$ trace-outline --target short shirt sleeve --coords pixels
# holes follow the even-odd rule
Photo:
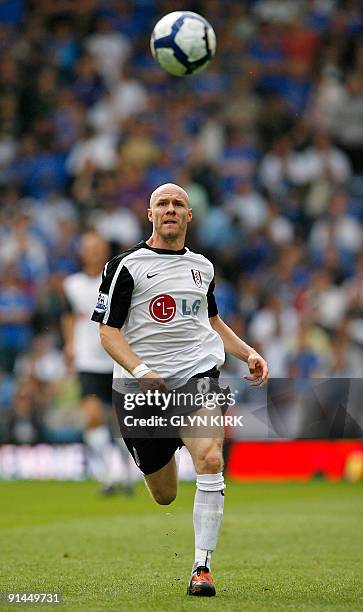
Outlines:
[[[209,318],[213,317],[217,315],[218,315],[218,310],[214,294],[215,285],[214,278],[213,278],[209,286],[207,293],[208,315]]]
[[[132,294],[134,287],[134,280],[126,266],[122,262],[118,256],[106,264],[103,273],[97,303],[91,318],[94,322],[103,323],[112,327],[121,328],[127,317],[131,301]]]

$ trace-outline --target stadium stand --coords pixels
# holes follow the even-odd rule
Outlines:
[[[77,388],[64,363],[59,323],[64,301],[62,282],[64,276],[79,269],[79,235],[86,227],[94,227],[110,242],[115,253],[149,235],[145,212],[148,195],[159,183],[178,182],[188,191],[195,218],[187,244],[202,251],[215,262],[217,274],[216,298],[223,318],[268,358],[272,377],[298,376],[361,377],[363,358],[363,12],[361,2],[252,0],[241,2],[209,0],[185,1],[182,7],[207,15],[217,33],[218,53],[206,71],[190,79],[176,79],[161,71],[149,52],[149,34],[160,15],[179,8],[175,0],[52,0],[13,0],[0,3],[0,368],[0,440],[4,442],[76,441],[81,433]],[[238,374],[238,364],[228,360],[225,371]]]

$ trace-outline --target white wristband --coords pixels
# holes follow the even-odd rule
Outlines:
[[[142,363],[141,363],[132,370],[131,373],[135,378],[140,378],[146,374],[147,374],[152,371],[151,370],[146,364]]]

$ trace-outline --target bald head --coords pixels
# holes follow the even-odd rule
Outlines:
[[[189,201],[188,194],[178,185],[171,183],[160,185],[151,195],[150,200],[150,206],[147,212],[148,219],[153,225],[153,232],[147,244],[156,248],[172,248],[176,250],[183,248],[188,224],[192,219],[192,210],[189,205]]]
[[[189,198],[187,192],[179,186],[175,184],[171,183],[166,183],[156,188],[152,193],[150,199],[150,209],[153,205],[159,198],[166,196],[171,197],[181,198],[185,202],[189,208]]]

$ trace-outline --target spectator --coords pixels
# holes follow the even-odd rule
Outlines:
[[[4,370],[0,369],[0,425],[3,420],[1,413],[3,411],[8,411],[11,407],[13,402],[14,390],[14,383],[13,379],[9,373]]]
[[[75,69],[75,77],[72,89],[77,98],[86,106],[92,107],[106,92],[106,87],[102,76],[98,73],[96,63],[92,55],[85,53],[79,57]]]
[[[267,219],[267,205],[265,200],[262,195],[252,188],[254,187],[249,180],[237,179],[235,186],[235,194],[228,199],[227,207],[231,214],[240,220],[241,226],[248,232],[261,228],[265,223]]]
[[[36,10],[29,10],[22,0],[0,3],[1,42],[0,107],[0,345],[7,392],[18,385],[19,373],[14,372],[14,363],[30,365],[39,354],[45,330],[53,336],[58,350],[63,276],[79,269],[79,237],[84,228],[96,226],[117,252],[148,235],[145,208],[149,192],[163,182],[183,182],[189,193],[196,223],[190,235],[190,247],[212,258],[219,273],[217,296],[234,329],[240,334],[244,328],[270,360],[274,375],[339,375],[358,367],[358,356],[363,356],[362,221],[363,97],[362,7],[357,3],[263,0],[256,2],[203,0],[190,8],[208,16],[223,44],[208,69],[195,78],[173,79],[158,67],[149,51],[149,33],[160,16],[176,8],[172,1],[135,2],[92,0],[79,3],[36,2]],[[30,403],[38,409],[43,400],[38,387],[57,378],[56,368],[51,367],[48,382],[33,381],[38,390]],[[49,397],[45,392],[42,408],[47,423]],[[332,359],[330,340],[341,354]],[[57,424],[63,418],[52,399]],[[357,356],[350,364],[350,352]]]
[[[286,339],[290,338],[297,328],[297,315],[293,308],[289,307],[287,309],[278,297],[271,293],[265,296],[262,306],[251,320],[248,330],[249,337],[254,344],[259,347],[262,352],[265,351],[272,338],[275,338],[276,334],[281,335]]]
[[[333,284],[333,280],[331,275],[328,270],[318,270],[313,274],[311,286],[309,289],[309,303],[314,310],[317,322],[323,327],[331,330],[336,328],[347,311],[348,301],[344,289]]]
[[[90,223],[103,238],[117,246],[118,251],[127,249],[141,240],[142,236],[140,224],[137,217],[130,209],[117,207],[112,201],[106,201],[102,208],[96,209],[89,218]]]
[[[193,220],[198,224],[200,224],[209,211],[209,203],[207,191],[203,186],[195,181],[191,177],[191,171],[184,167],[181,171],[177,181],[188,193],[190,206],[193,211]]]
[[[91,129],[85,130],[83,139],[77,142],[70,151],[67,161],[67,170],[72,175],[78,175],[83,169],[88,162],[92,162],[97,169],[104,170],[110,170],[115,167],[117,158],[116,152],[117,142],[115,135],[107,134],[95,134]]]
[[[326,364],[323,358],[321,351],[316,349],[313,344],[314,340],[314,328],[305,322],[300,322],[295,339],[294,346],[288,358],[288,376],[299,381],[310,378],[316,378],[323,374]]]
[[[352,73],[347,80],[344,95],[335,109],[333,117],[332,134],[349,157],[354,171],[358,173],[363,172],[363,76],[358,73]]]
[[[34,310],[34,301],[26,290],[14,267],[9,267],[3,270],[2,281],[0,287],[0,345],[1,367],[10,373],[13,372],[15,361],[19,353],[24,350],[29,346],[33,333],[31,324]]]
[[[333,244],[338,250],[341,258],[352,256],[356,255],[363,245],[363,231],[358,219],[353,216],[349,211],[349,205],[348,194],[342,189],[337,191],[332,195],[329,207],[329,211],[324,218],[318,218],[313,224],[309,238],[309,246],[313,256],[318,261],[322,253],[329,244]]]
[[[347,183],[351,175],[351,169],[349,159],[345,153],[332,145],[332,143],[327,133],[323,131],[317,131],[314,136],[313,145],[306,150],[304,155],[305,175],[305,181],[309,183],[324,178],[336,184],[342,184]]]
[[[269,191],[272,196],[279,197],[284,196],[289,187],[303,183],[305,171],[303,156],[293,150],[291,138],[285,135],[275,141],[272,151],[267,152],[262,159],[260,167],[260,178],[262,186]]]
[[[96,59],[99,71],[104,77],[109,87],[113,87],[117,82],[123,65],[130,55],[131,51],[131,46],[127,37],[113,29],[112,20],[106,16],[99,16],[96,23],[95,32],[89,36],[86,42],[86,48]]]
[[[46,279],[48,274],[48,264],[46,250],[44,245],[35,235],[31,227],[31,218],[28,211],[23,211],[18,214],[11,225],[10,230],[0,246],[0,256],[2,265],[8,266],[11,265],[19,277],[31,285],[38,285]]]
[[[10,442],[18,444],[34,444],[41,441],[43,436],[41,415],[36,402],[36,395],[34,391],[34,386],[30,380],[20,381],[15,395],[13,408],[9,416],[8,433],[8,437]]]
[[[79,53],[79,46],[70,22],[63,20],[59,20],[55,25],[54,30],[51,36],[49,36],[47,43],[47,50],[50,52],[51,58],[60,71],[60,74],[64,77],[68,77],[72,70]]]
[[[332,358],[329,370],[327,375],[336,378],[345,378],[349,379],[354,378],[361,378],[362,364],[362,357],[361,352],[357,346],[352,345],[349,335],[348,320],[343,318],[336,332],[334,333],[332,341]]]
[[[36,337],[32,344],[31,350],[17,361],[16,368],[18,376],[23,379],[33,379],[41,384],[42,394],[45,391],[47,386],[51,387],[56,383],[62,380],[65,376],[67,371],[62,352],[56,348],[54,338],[48,334],[44,334]]]
[[[244,179],[251,181],[255,173],[257,163],[258,153],[256,147],[249,140],[241,130],[231,127],[227,130],[225,147],[222,154],[221,165],[224,190],[228,192],[234,190],[237,180]]]
[[[271,240],[275,245],[281,245],[292,242],[294,237],[294,227],[291,221],[290,221],[282,214],[278,204],[273,200],[268,201],[268,211],[266,215],[265,221],[268,233]]]

